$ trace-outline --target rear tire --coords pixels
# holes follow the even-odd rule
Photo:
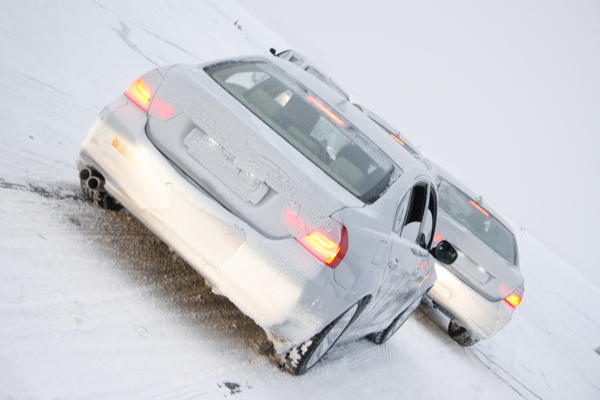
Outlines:
[[[328,351],[337,341],[351,324],[356,316],[359,305],[358,303],[351,307],[327,326],[323,330],[301,345],[293,348],[290,352],[286,354],[283,363],[283,367],[289,372],[294,375],[302,375],[314,366],[319,360],[323,358]]]
[[[459,325],[456,320],[451,320],[448,327],[448,333],[451,338],[459,344],[466,347],[476,344],[479,340],[472,337],[469,331],[465,328]]]

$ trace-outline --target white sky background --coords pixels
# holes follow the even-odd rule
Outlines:
[[[243,6],[260,18],[300,51],[329,70],[336,79],[362,102],[391,122],[420,147],[424,153],[474,188],[567,261],[600,285],[600,270],[593,251],[600,237],[599,185],[600,159],[600,0],[415,1],[281,0],[238,0]]]

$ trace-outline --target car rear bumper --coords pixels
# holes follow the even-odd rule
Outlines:
[[[265,329],[277,352],[281,353],[307,340],[357,300],[333,281],[333,270],[320,263],[292,238],[273,240],[263,236],[242,220],[227,210],[181,173],[152,145],[145,133],[146,115],[123,96],[102,111],[90,129],[88,136],[82,145],[77,163],[78,169],[88,165],[97,169],[104,177],[106,190],[145,225],[203,276],[216,293],[226,296],[244,313]]]
[[[446,312],[452,318],[456,319],[460,325],[469,330],[473,338],[478,340],[490,338],[508,323],[512,315],[513,309],[502,300],[498,301],[490,301],[481,295],[445,267],[436,262],[435,266],[437,275],[437,281],[426,295]]]

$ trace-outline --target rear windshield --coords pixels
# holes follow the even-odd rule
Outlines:
[[[206,72],[219,84],[282,137],[333,179],[359,199],[367,203],[375,201],[385,190],[394,170],[393,163],[384,153],[362,134],[321,100],[279,69],[266,62],[231,62],[206,68]]]
[[[439,186],[439,205],[441,209],[460,224],[465,227],[488,246],[510,263],[514,265],[516,262],[515,238],[511,231],[486,210],[483,208],[463,192],[445,180],[442,180]]]

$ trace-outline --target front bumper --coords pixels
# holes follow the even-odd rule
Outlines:
[[[145,133],[147,115],[123,96],[103,110],[94,123],[82,145],[77,163],[78,170],[87,165],[95,167],[104,177],[106,190],[145,225],[203,276],[216,293],[226,296],[244,313],[265,329],[277,352],[281,353],[309,339],[358,300],[334,282],[332,270],[319,262],[301,247],[292,237],[278,240],[268,239],[230,212],[182,174],[152,145]]]
[[[478,340],[490,338],[505,326],[509,321],[514,310],[502,300],[496,301],[490,301],[478,293],[467,284],[442,265],[436,262],[435,266],[437,275],[437,281],[426,295],[446,312],[452,318],[456,319],[460,325],[469,330],[473,338]]]

